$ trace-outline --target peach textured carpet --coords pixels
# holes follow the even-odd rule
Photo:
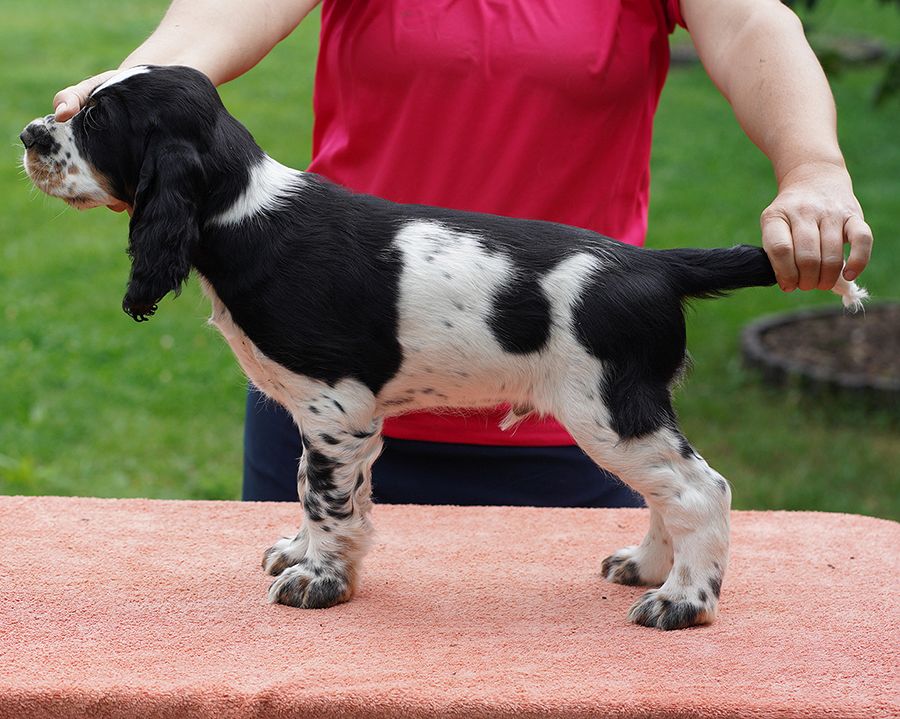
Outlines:
[[[736,512],[733,516],[732,566],[724,585],[720,619],[714,626],[668,633],[627,624],[625,614],[642,589],[608,584],[599,578],[600,559],[614,549],[641,540],[647,521],[646,511],[380,506],[373,512],[379,535],[365,565],[361,590],[351,603],[325,610],[301,610],[265,603],[269,578],[258,568],[262,552],[277,536],[294,532],[299,507],[286,504],[2,497],[0,501],[0,717],[211,717],[697,717],[900,717],[898,565],[900,525],[882,520],[837,514]]]

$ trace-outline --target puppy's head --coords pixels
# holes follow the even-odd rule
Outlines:
[[[207,200],[208,159],[220,142],[217,129],[223,117],[229,118],[212,83],[200,72],[186,67],[142,66],[123,71],[95,89],[80,112],[67,122],[58,124],[52,115],[32,121],[19,136],[25,146],[24,168],[36,186],[49,195],[59,197],[78,209],[121,203],[132,206],[128,250],[133,265],[122,309],[139,322],[154,314],[158,302],[170,291],[178,292],[190,273],[191,257],[199,238],[199,227]]]

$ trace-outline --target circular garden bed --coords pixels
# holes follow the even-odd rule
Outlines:
[[[742,334],[742,349],[745,360],[751,365],[760,368],[768,381],[779,382],[794,379],[825,389],[866,394],[896,406],[900,405],[900,303],[883,303],[868,306],[859,314],[849,314],[841,308],[813,309],[766,317],[747,326]]]

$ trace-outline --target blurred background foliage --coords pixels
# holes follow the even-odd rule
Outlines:
[[[815,34],[818,23],[816,15],[813,11],[825,4],[818,0],[783,0],[784,4],[796,10],[800,8],[806,11],[805,29],[808,35],[813,35],[813,45],[826,72],[831,75],[844,71],[851,64],[881,62],[884,66],[883,74],[875,86],[873,101],[875,105],[879,106],[900,93],[900,45],[896,41],[888,47],[866,38],[849,38],[850,42],[841,36],[833,37],[830,43],[816,42]],[[877,0],[884,6],[892,6],[900,14],[900,0]],[[827,13],[834,5],[823,10]]]

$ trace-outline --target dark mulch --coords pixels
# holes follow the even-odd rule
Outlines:
[[[795,376],[845,389],[864,389],[883,392],[892,397],[900,398],[900,303],[883,303],[869,306],[864,313],[853,315],[837,310],[810,310],[763,319],[746,328],[743,337],[744,355],[751,363],[764,369],[772,379],[783,379],[785,375]]]

